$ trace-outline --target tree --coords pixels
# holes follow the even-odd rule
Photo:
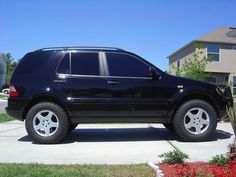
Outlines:
[[[208,73],[205,72],[206,64],[211,61],[212,61],[212,58],[210,57],[205,56],[202,58],[200,58],[200,54],[204,53],[203,52],[202,50],[203,48],[202,46],[198,46],[197,45],[196,50],[193,54],[193,58],[185,61],[181,68],[174,68],[176,71],[176,75],[182,75],[187,78],[190,78],[198,80],[206,80],[208,77],[209,76]]]
[[[14,59],[10,53],[6,53],[5,56],[7,60],[7,64],[6,79],[6,84],[9,85],[12,73],[15,68],[17,64],[16,60],[15,62]]]

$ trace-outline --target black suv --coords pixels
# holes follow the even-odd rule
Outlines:
[[[208,139],[215,131],[218,121],[226,116],[226,106],[232,103],[232,97],[214,85],[203,82],[168,75],[147,61],[133,53],[118,48],[96,47],[58,47],[56,48],[45,48],[26,54],[17,66],[11,78],[10,91],[10,95],[8,102],[7,113],[14,118],[25,121],[27,133],[38,143],[58,143],[72,130],[80,123],[162,123],[167,128],[176,132],[184,141],[203,141]]]

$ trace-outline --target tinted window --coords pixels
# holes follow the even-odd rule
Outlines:
[[[69,74],[70,72],[70,71],[69,67],[70,69],[69,64],[69,54],[66,54],[61,61],[57,69],[57,72],[61,74]]]
[[[52,53],[50,52],[34,52],[26,54],[17,66],[15,70],[14,74],[30,74],[34,72],[38,72],[38,69],[41,69],[41,65],[42,67],[46,61],[47,63],[48,57],[49,59],[52,55]]]
[[[123,54],[112,53],[108,53],[106,54],[109,70],[109,72],[111,76],[119,76],[138,77],[148,77],[149,67],[141,61],[129,55]]]
[[[99,75],[99,66],[98,53],[71,53],[71,72],[72,74],[81,75]]]

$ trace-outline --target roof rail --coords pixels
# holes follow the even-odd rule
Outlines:
[[[99,50],[109,50],[120,51],[124,51],[123,49],[112,47],[104,47],[88,46],[72,46],[68,47],[51,47],[39,49],[38,51],[46,51],[61,50],[71,50],[75,49],[73,50],[79,49],[90,50],[88,49]]]

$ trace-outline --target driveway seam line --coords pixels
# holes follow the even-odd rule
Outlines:
[[[23,126],[15,128],[14,128],[2,131],[0,131],[0,133],[4,133],[5,132],[14,130],[19,129],[25,127]]]
[[[162,135],[158,132],[157,133],[160,137],[164,137],[162,138],[167,141],[167,143],[173,147],[175,149],[179,151],[180,151],[180,149],[169,141],[166,137]],[[155,129],[155,127],[153,127],[150,123],[149,126],[150,127]]]
[[[166,139],[167,143],[171,145],[172,147],[178,151],[180,151],[180,149],[169,141],[169,140]]]

